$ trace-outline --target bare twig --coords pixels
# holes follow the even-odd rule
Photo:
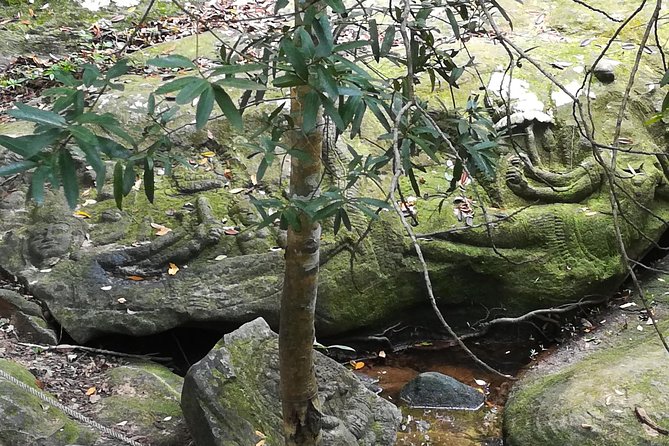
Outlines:
[[[89,347],[76,345],[63,344],[55,345],[56,346],[48,345],[34,344],[30,343],[20,342],[18,344],[26,347],[35,348],[45,351],[62,351],[66,350],[68,351],[75,350],[99,354],[121,357],[159,361],[170,361],[172,358],[156,356],[150,354],[143,355],[137,354],[133,354]]]

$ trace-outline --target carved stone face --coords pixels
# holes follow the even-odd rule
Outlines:
[[[50,259],[60,257],[65,255],[69,252],[74,240],[73,228],[69,225],[65,223],[55,223],[33,229],[28,239],[28,247],[31,258],[35,264],[41,264],[46,259]]]

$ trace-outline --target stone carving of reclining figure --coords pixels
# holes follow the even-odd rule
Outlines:
[[[170,262],[182,264],[187,262],[195,257],[206,248],[219,242],[224,233],[225,228],[214,215],[208,200],[204,197],[198,197],[196,204],[196,210],[199,223],[192,232],[187,230],[177,230],[155,239],[149,243],[143,245],[120,249],[98,255],[97,262],[106,270],[121,275],[127,275],[150,276],[163,274]]]
[[[599,189],[602,183],[604,171],[601,165],[592,157],[587,158],[574,169],[564,173],[554,173],[535,166],[527,155],[521,153],[520,156],[515,156],[510,159],[510,165],[506,175],[506,184],[516,195],[531,201],[538,200],[544,202],[554,203],[558,202],[565,203],[574,203],[582,201]],[[527,176],[543,185],[533,185],[527,182]]]

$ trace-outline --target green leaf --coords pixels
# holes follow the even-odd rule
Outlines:
[[[101,114],[94,112],[86,112],[73,119],[77,122],[82,124],[87,123],[102,125],[119,125],[118,121],[114,115],[110,113],[105,113]]]
[[[332,119],[336,126],[339,131],[343,132],[345,129],[345,125],[339,113],[337,108],[331,100],[325,96],[321,97],[325,113]]]
[[[68,130],[78,143],[81,149],[85,145],[93,146],[97,145],[97,138],[95,134],[87,128],[80,125],[71,125]]]
[[[215,97],[213,89],[209,84],[206,89],[200,95],[196,110],[196,129],[201,130],[206,124],[211,114],[213,108]]]
[[[115,141],[105,137],[97,136],[97,146],[98,150],[106,155],[111,159],[124,159],[130,157],[130,151],[124,146],[120,144]]]
[[[324,66],[320,65],[317,68],[319,84],[320,89],[328,95],[332,100],[336,100],[340,93],[337,84],[335,80],[327,69]]]
[[[234,78],[225,78],[227,79],[222,79],[215,82],[217,84],[226,87],[243,89],[248,90],[267,90],[268,87],[248,79]]]
[[[278,88],[284,88],[298,86],[306,84],[305,80],[302,79],[296,75],[291,73],[282,76],[276,77],[273,81],[273,85]]]
[[[52,129],[47,132],[17,137],[12,137],[4,135],[0,135],[0,144],[15,153],[16,153],[26,159],[31,158],[47,147],[51,145],[60,137],[65,133],[61,130],[56,129]]]
[[[446,10],[447,16],[453,32],[456,39],[460,40],[461,38],[459,26],[458,22],[455,16],[449,7]]]
[[[43,110],[17,102],[15,105],[18,108],[7,111],[9,115],[17,119],[33,122],[41,125],[59,127],[64,128],[66,125],[66,121],[64,117],[50,111]]]
[[[378,62],[380,61],[380,51],[379,42],[378,27],[375,19],[369,19],[369,32],[371,44],[371,48],[375,61]]]
[[[192,101],[197,97],[209,87],[209,83],[203,79],[199,78],[196,78],[197,80],[185,85],[177,95],[176,98],[176,103],[181,105],[188,104]]]
[[[386,201],[368,197],[362,197],[358,199],[359,201],[374,207],[385,209],[389,209],[391,207],[390,206]]]
[[[361,101],[356,110],[355,115],[352,121],[351,126],[351,138],[355,138],[355,135],[360,134],[362,120],[366,111],[367,106],[365,102]]]
[[[337,13],[342,14],[346,12],[346,8],[342,0],[323,0],[325,4],[326,4],[331,7],[333,11]]]
[[[305,30],[304,26],[300,26],[296,31],[297,36],[298,34],[300,45],[301,50],[307,58],[313,58],[315,54],[315,49],[312,36]]]
[[[333,225],[334,235],[338,235],[337,234],[340,228],[341,222],[341,213],[342,209],[340,209],[335,216],[334,222]]]
[[[74,162],[68,150],[61,150],[59,154],[59,159],[60,171],[64,192],[69,206],[72,210],[76,207],[79,196],[79,186],[78,186],[76,170]]]
[[[380,52],[382,56],[388,55],[390,51],[394,42],[395,34],[396,30],[394,25],[389,25],[386,29],[384,36],[383,41],[381,45]]]
[[[293,42],[290,38],[284,38],[281,43],[281,46],[292,68],[295,72],[297,76],[306,81],[308,78],[308,70],[305,59],[301,52],[296,48]]]
[[[80,91],[72,89],[65,94],[59,96],[53,103],[51,108],[54,113],[59,113],[62,111],[75,104],[79,96]]]
[[[376,99],[369,97],[365,98],[365,102],[367,106],[372,112],[379,122],[385,129],[387,132],[391,132],[392,128],[387,120],[385,116],[378,106]]]
[[[239,111],[230,97],[219,85],[212,85],[215,100],[219,107],[231,124],[238,129],[242,129],[243,127],[242,117]]]
[[[122,211],[122,205],[124,193],[123,174],[124,167],[122,162],[120,161],[116,163],[114,170],[113,187],[113,193],[116,204],[118,209]]]
[[[289,0],[277,0],[276,4],[275,5],[274,14],[277,14],[279,11],[280,10],[287,6],[289,2]]]
[[[301,223],[296,210],[293,208],[286,208],[282,213],[280,219],[280,227],[283,229],[287,229],[289,225],[295,232],[301,232]]]
[[[187,76],[185,77],[179,78],[171,81],[161,86],[156,89],[155,94],[163,94],[180,90],[192,82],[202,81],[202,79],[198,77],[192,76]]]
[[[340,209],[339,214],[341,215],[342,223],[343,221],[345,227],[348,231],[352,231],[352,227],[347,211],[344,208]]]
[[[155,182],[153,164],[151,159],[147,157],[144,163],[144,171],[143,180],[144,184],[145,194],[149,202],[153,204],[155,195]]]
[[[644,125],[647,126],[649,126],[658,122],[662,120],[663,116],[662,114],[658,113],[653,115],[648,119],[649,120],[644,121]]]
[[[371,219],[374,220],[378,218],[378,215],[372,210],[366,206],[362,204],[357,203],[356,202],[355,207],[361,211]]]
[[[82,79],[85,86],[88,87],[92,86],[97,79],[100,75],[100,71],[95,65],[89,64],[83,64],[83,70]]]
[[[123,176],[123,195],[125,196],[129,194],[136,181],[136,176],[134,168],[134,163],[130,162],[126,165]]]
[[[265,156],[264,158],[262,158],[259,164],[256,175],[256,179],[257,181],[261,181],[264,176],[269,165]]]
[[[316,127],[318,115],[318,111],[321,104],[320,97],[316,92],[312,90],[307,93],[304,97],[303,112],[303,122],[302,129],[305,134],[308,134],[313,131]]]
[[[34,200],[38,204],[42,204],[44,201],[44,186],[46,179],[49,175],[51,173],[50,166],[46,165],[40,165],[35,171],[32,176],[29,194]]]
[[[12,163],[4,166],[0,166],[0,177],[5,176],[13,175],[30,169],[38,165],[35,162],[27,160]]]
[[[408,175],[409,177],[410,183],[414,192],[417,196],[421,196],[420,189],[420,188],[417,180],[415,176],[415,173],[413,168],[407,170]]]
[[[108,70],[105,76],[106,79],[109,80],[116,78],[124,74],[129,70],[128,61],[127,59],[121,59]]]
[[[313,31],[317,38],[319,43],[316,48],[315,55],[317,57],[329,57],[332,53],[334,44],[334,40],[330,26],[330,24],[327,16],[323,15],[313,22]]]
[[[354,117],[357,109],[362,100],[361,96],[350,96],[344,103],[340,105],[339,112],[340,116],[341,116],[345,126],[349,125]]]
[[[513,24],[511,19],[504,8],[500,6],[500,5],[497,0],[489,0],[492,5],[497,8],[506,21],[508,22],[511,29],[512,31],[513,29]]]
[[[225,65],[215,68],[211,74],[215,76],[226,74],[232,74],[245,73],[262,70],[267,66],[263,64],[235,64],[233,65]]]
[[[662,103],[661,110],[662,113],[669,109],[669,91],[665,96]]]
[[[147,109],[147,113],[152,116],[155,112],[155,105],[156,107],[155,97],[154,93],[150,93],[148,99]]]
[[[156,66],[162,68],[196,68],[195,64],[189,59],[181,55],[167,55],[169,56],[159,57],[147,60],[147,65],[151,65]]]
[[[661,80],[660,85],[661,87],[666,85],[669,84],[669,70],[666,71],[668,72],[666,72]]]

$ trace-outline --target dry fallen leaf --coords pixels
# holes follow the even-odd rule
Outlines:
[[[261,439],[261,440],[257,442],[255,446],[264,446],[266,444],[266,440],[265,439]]]
[[[206,151],[201,153],[201,156],[208,158],[214,157],[216,155],[215,152],[211,151]]]
[[[359,370],[365,367],[365,363],[362,361],[358,361],[352,360],[349,362],[352,367],[353,367],[354,370]]]
[[[214,260],[216,261],[220,261],[228,257],[227,255],[219,255],[217,256],[216,256]]]
[[[155,235],[159,236],[163,236],[172,231],[172,229],[162,225],[155,223],[151,223],[151,227],[157,230],[155,234]]]
[[[235,194],[237,194],[245,190],[243,189],[245,188],[234,188],[230,190],[230,193]]]
[[[236,235],[240,232],[233,228],[229,229],[227,229],[223,232],[227,235]]]
[[[175,276],[180,269],[177,265],[173,263],[169,263],[168,274],[173,276],[174,274]]]
[[[144,279],[143,277],[134,275],[130,275],[132,276],[128,276],[127,279],[134,281],[143,281]]]
[[[89,396],[94,395],[97,391],[96,387],[95,386],[91,386],[93,387],[88,388],[86,392],[86,395]]]
[[[80,210],[76,211],[75,211],[73,215],[76,217],[81,218],[91,218],[91,215],[88,213],[84,211]]]

